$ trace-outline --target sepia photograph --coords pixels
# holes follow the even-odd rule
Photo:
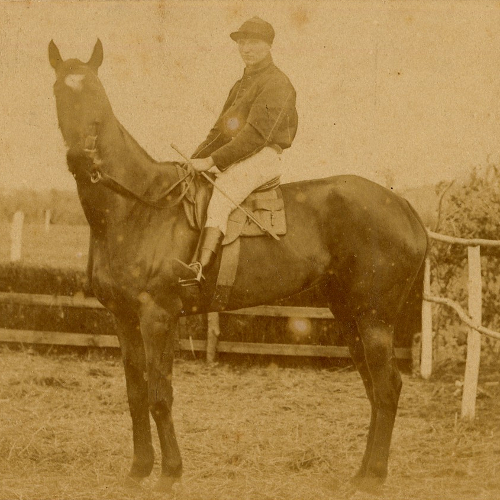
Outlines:
[[[151,500],[322,500],[381,498],[385,500],[497,500],[500,496],[500,121],[500,0],[46,0],[1,0],[0,5],[0,115],[0,500]]]

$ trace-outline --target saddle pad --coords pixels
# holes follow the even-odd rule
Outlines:
[[[243,202],[242,207],[253,215],[264,227],[268,228],[278,235],[282,235],[286,234],[286,221],[283,197],[279,187],[272,190],[260,192],[254,192]],[[229,215],[227,230],[223,243],[223,247],[231,243],[240,236],[261,236],[267,234],[262,230],[251,220],[247,216],[244,212],[237,208]]]

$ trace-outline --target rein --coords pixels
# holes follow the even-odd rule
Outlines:
[[[99,157],[97,149],[97,122],[94,122],[94,134],[86,136],[83,150],[92,162],[91,167],[82,166],[85,173],[89,176],[90,180],[93,184],[101,184],[107,188],[122,196],[133,198],[148,206],[156,209],[160,209],[172,207],[178,204],[186,195],[194,180],[194,172],[188,167],[186,168],[180,165],[178,166],[185,170],[186,174],[170,186],[166,192],[156,199],[149,199],[133,191],[105,172],[101,168],[103,162]],[[184,182],[186,184],[179,196],[172,201],[163,202],[164,198],[169,198],[173,190]]]

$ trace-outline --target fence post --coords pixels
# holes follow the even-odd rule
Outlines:
[[[430,301],[423,300],[422,309],[422,327],[421,350],[421,357],[420,372],[423,379],[427,379],[431,376],[432,370],[432,358],[433,354],[432,337],[432,305]],[[430,272],[430,258],[427,256],[425,260],[424,277],[424,282],[423,289],[424,295],[431,295]]]
[[[212,363],[215,362],[216,356],[218,338],[220,334],[219,318],[219,314],[216,312],[210,312],[207,316],[207,349],[206,358],[208,363]]]
[[[47,234],[50,230],[51,218],[52,216],[51,209],[46,209],[45,212],[45,226],[44,224],[45,231]]]
[[[481,349],[481,334],[470,327],[467,342],[467,356],[464,380],[462,402],[461,415],[462,419],[473,420],[475,417],[475,408],[479,370]],[[468,249],[468,302],[469,314],[477,325],[481,325],[482,319],[482,286],[481,273],[480,246],[470,246]]]
[[[11,251],[10,258],[11,262],[15,262],[21,259],[22,240],[22,236],[24,217],[24,213],[21,211],[17,211],[13,217],[11,228]]]

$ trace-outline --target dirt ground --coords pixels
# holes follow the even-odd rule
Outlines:
[[[175,401],[174,416],[185,469],[183,480],[170,497],[181,500],[226,500],[375,498],[349,489],[347,479],[356,472],[362,456],[369,416],[369,407],[359,376],[349,368],[287,368],[273,364],[254,366],[223,363],[208,367],[203,361],[177,359],[174,371]],[[89,352],[15,350],[4,346],[0,350],[0,500],[155,499],[164,497],[150,491],[159,473],[158,456],[152,476],[136,491],[127,490],[122,484],[132,457],[131,432],[121,361],[116,354]],[[499,499],[500,495],[500,373],[482,370],[476,422],[464,425],[459,418],[461,398],[459,384],[464,368],[452,366],[442,370],[433,380],[426,382],[406,374],[393,441],[389,477],[380,498],[393,500],[413,499],[418,500]]]

